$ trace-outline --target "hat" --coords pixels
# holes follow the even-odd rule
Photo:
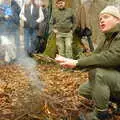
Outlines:
[[[100,13],[100,16],[102,14],[106,14],[104,13],[109,14],[120,19],[120,12],[118,8],[114,6],[108,6],[104,8]]]

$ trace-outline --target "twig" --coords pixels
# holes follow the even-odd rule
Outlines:
[[[22,118],[28,114],[29,113],[25,113],[21,115],[16,118],[15,120],[21,120],[21,118]]]
[[[28,114],[29,117],[34,118],[40,120],[42,119],[38,116],[34,114]]]

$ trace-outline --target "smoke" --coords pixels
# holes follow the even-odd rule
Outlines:
[[[42,81],[41,82],[39,77],[38,74],[39,74],[37,70],[36,69],[37,62],[32,58],[28,56],[25,52],[26,51],[21,51],[20,56],[17,60],[17,63],[23,66],[27,73],[29,80],[30,84],[32,87],[33,88],[38,90],[39,92],[43,90],[42,89],[44,88],[44,83]]]
[[[5,63],[9,63],[15,60],[16,56],[16,52],[14,51],[16,51],[16,47],[14,43],[14,40],[12,36],[6,34],[2,34],[1,36],[0,34],[0,56],[3,56],[1,57],[3,60],[3,65]]]

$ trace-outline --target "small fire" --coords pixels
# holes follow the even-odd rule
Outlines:
[[[52,114],[51,113],[47,107],[46,111],[48,114]]]
[[[51,114],[51,112],[49,111],[47,103],[45,101],[45,107],[44,105],[45,111],[46,113]]]

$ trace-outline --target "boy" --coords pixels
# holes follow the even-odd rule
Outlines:
[[[61,56],[57,56],[56,59],[60,64],[62,66],[66,68],[73,68],[77,67],[82,68],[88,68],[90,71],[89,78],[90,80],[81,85],[79,89],[79,94],[89,99],[93,99],[95,102],[95,108],[93,112],[88,114],[86,120],[105,120],[110,118],[113,114],[112,115],[108,112],[109,102],[110,101],[114,102],[116,103],[118,107],[113,113],[118,114],[120,114],[120,13],[119,9],[113,6],[108,6],[100,12],[99,19],[99,27],[101,31],[105,34],[105,39],[101,41],[101,43],[95,51],[94,53],[87,57],[82,58],[78,60],[76,60],[65,58]]]

